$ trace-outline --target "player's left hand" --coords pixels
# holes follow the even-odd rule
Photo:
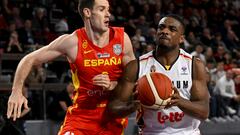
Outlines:
[[[103,87],[103,90],[113,90],[115,87],[117,83],[116,81],[111,81],[108,74],[101,74],[94,76],[92,80],[93,80],[93,84],[99,86]]]
[[[168,103],[166,107],[165,105],[165,109],[167,109],[173,106],[178,106],[180,102],[184,100],[185,99],[181,97],[177,88],[173,86],[172,89],[174,90],[174,94],[171,95],[171,99]]]

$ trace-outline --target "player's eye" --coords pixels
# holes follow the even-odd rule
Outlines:
[[[176,27],[170,26],[169,30],[170,28],[170,31],[175,32],[177,31]]]
[[[164,25],[160,25],[157,27],[161,30],[162,30],[166,27]]]

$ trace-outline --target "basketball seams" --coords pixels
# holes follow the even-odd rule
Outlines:
[[[161,73],[155,72],[145,74],[142,78],[141,77],[138,81],[139,83],[137,87],[139,90],[139,98],[143,107],[153,109],[163,109],[166,105],[171,99],[172,98],[168,98],[173,91],[171,89],[172,86],[171,80],[165,75]],[[171,92],[170,93],[170,88],[171,90]]]
[[[146,77],[146,76],[143,77],[139,80],[138,81],[139,84],[141,81],[142,84],[137,86],[139,93],[139,99],[145,99],[141,101],[143,102],[142,103],[150,106],[154,104],[156,99],[155,100],[154,95],[152,91],[146,91],[146,89],[151,89],[151,88],[149,84],[150,83],[142,83],[142,82],[146,82],[148,81]],[[149,96],[144,96],[147,95]]]
[[[155,104],[163,105],[162,104],[163,100],[159,97],[157,90],[154,84],[152,78],[152,74],[154,73],[148,73],[147,75],[146,73],[147,80],[150,86],[155,98]],[[158,103],[158,101],[160,102],[162,103]]]

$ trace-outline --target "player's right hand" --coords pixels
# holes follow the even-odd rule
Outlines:
[[[13,121],[17,120],[16,119],[16,118],[20,118],[21,114],[22,105],[24,104],[24,108],[28,109],[28,104],[27,106],[28,102],[27,99],[24,97],[22,93],[19,92],[21,91],[17,92],[13,92],[13,90],[10,96],[8,101],[7,116],[8,120],[12,115],[13,117]]]

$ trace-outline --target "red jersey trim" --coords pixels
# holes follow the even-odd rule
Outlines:
[[[185,58],[192,60],[192,58],[186,55],[182,54],[179,55],[182,56]]]
[[[140,61],[143,61],[148,59],[154,56],[152,55],[149,56],[145,58],[140,59]]]

